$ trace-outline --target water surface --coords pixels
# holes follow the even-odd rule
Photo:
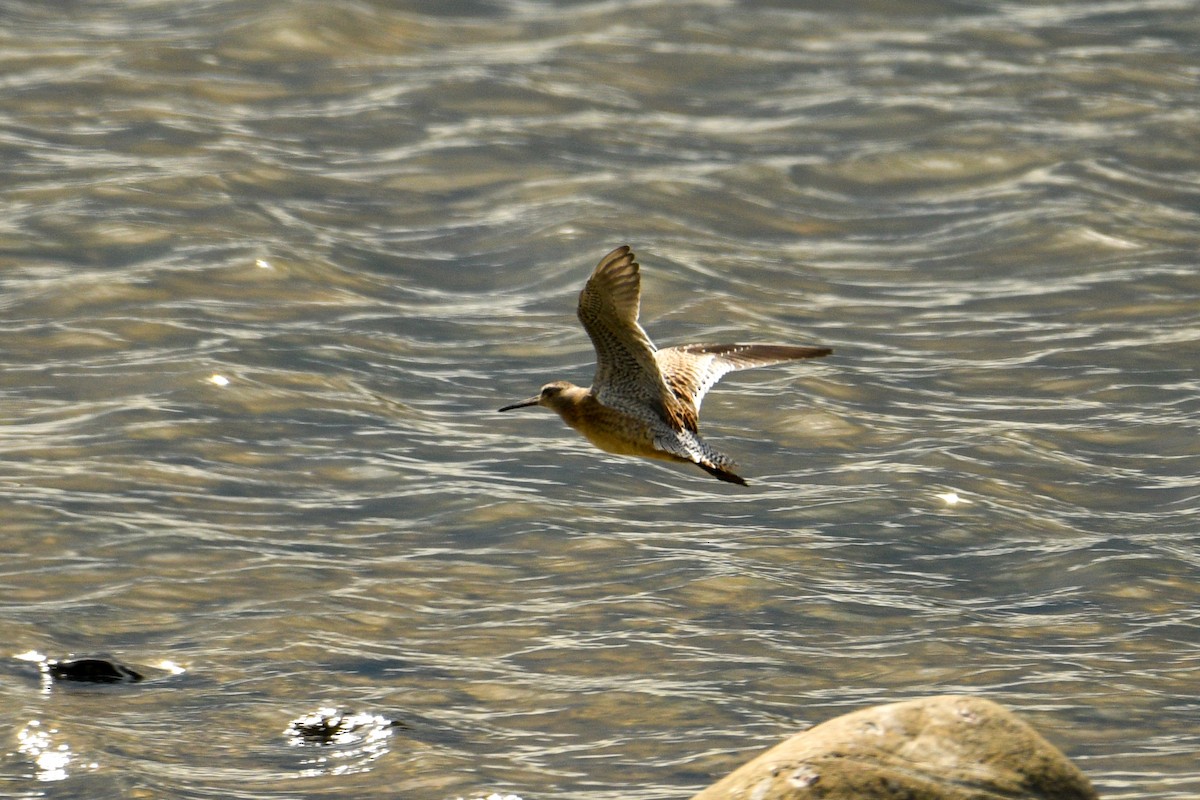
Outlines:
[[[684,797],[796,730],[864,705],[940,693],[977,693],[1012,707],[1078,763],[1106,798],[1181,798],[1199,795],[1200,473],[1200,213],[1200,19],[1192,2],[1072,4],[643,2],[261,3],[249,0],[5,3],[0,20],[0,512],[2,792],[17,797],[475,797],[501,791],[529,800]],[[751,487],[724,486],[697,470],[598,454],[547,412],[494,413],[552,378],[589,382],[592,351],[573,314],[576,293],[600,255],[628,242],[644,264],[643,322],[657,342],[761,340],[832,345],[830,359],[730,376],[704,403],[705,435],[739,461]],[[46,688],[26,654],[107,654],[148,670],[139,685]],[[331,746],[296,742],[287,725],[326,706],[402,722]]]

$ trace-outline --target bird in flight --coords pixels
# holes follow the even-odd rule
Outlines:
[[[699,437],[698,416],[702,398],[728,372],[794,360],[827,356],[831,348],[765,344],[693,344],[657,349],[638,322],[640,299],[640,268],[629,245],[610,251],[598,264],[580,294],[577,314],[596,351],[597,364],[591,387],[586,389],[561,380],[547,384],[533,397],[498,409],[502,412],[534,405],[549,408],[601,450],[614,454],[693,463],[719,480],[746,486],[746,481],[734,472],[735,462]]]

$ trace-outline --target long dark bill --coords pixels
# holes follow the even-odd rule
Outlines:
[[[513,404],[507,405],[498,409],[499,412],[503,412],[519,408],[539,405],[540,395]]]

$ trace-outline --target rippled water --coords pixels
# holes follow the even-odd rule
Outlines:
[[[546,798],[684,797],[793,731],[863,705],[937,693],[974,692],[1012,706],[1078,763],[1106,797],[1170,798],[1200,795],[1200,435],[1200,154],[1200,19],[1194,2],[848,4],[609,2],[78,2],[4,2],[0,19],[0,509],[2,793],[16,797],[476,797],[494,792]],[[577,291],[600,255],[627,241],[644,264],[643,322],[659,343],[743,339],[832,345],[830,359],[731,376],[704,403],[707,438],[739,461],[751,487],[728,487],[693,469],[601,455],[545,412],[494,413],[555,377],[587,384],[592,351],[572,312]],[[44,684],[28,655],[109,654],[148,673],[145,683],[96,687]],[[342,740],[299,740],[290,726],[325,707],[380,722]]]

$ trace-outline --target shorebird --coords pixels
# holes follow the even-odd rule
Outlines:
[[[612,453],[694,464],[722,481],[746,486],[746,481],[733,471],[737,464],[698,436],[698,416],[702,398],[722,376],[733,371],[799,359],[827,356],[830,348],[766,344],[689,344],[657,350],[638,321],[640,300],[640,268],[629,246],[621,246],[607,254],[597,265],[580,294],[577,314],[596,351],[596,370],[591,387],[586,389],[563,380],[545,384],[536,396],[499,408],[501,412],[532,406],[548,407],[600,449]]]

